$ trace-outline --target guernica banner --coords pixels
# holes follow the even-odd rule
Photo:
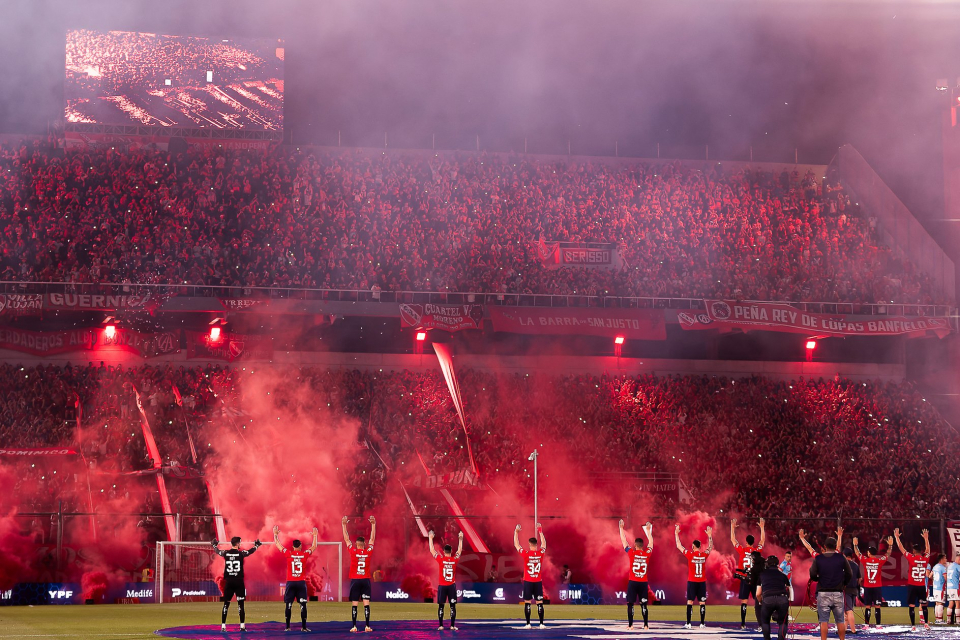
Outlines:
[[[98,294],[52,293],[44,295],[43,309],[72,311],[81,310],[144,310],[151,311],[161,304],[162,300],[149,292],[141,295],[121,294],[116,295]]]
[[[483,306],[478,304],[448,305],[441,305],[429,304],[400,304],[400,314],[402,326],[424,329],[440,329],[451,332],[455,332],[468,329],[482,329],[483,315]]]
[[[760,330],[797,333],[822,336],[884,336],[905,335],[911,337],[920,337],[932,334],[942,338],[951,332],[947,318],[901,317],[855,317],[844,314],[827,314],[806,312],[786,304],[758,302],[740,302],[728,300],[706,300],[704,311],[691,310],[678,312],[678,319],[683,328],[689,330],[718,329],[727,331],[734,330]]]
[[[666,340],[665,318],[663,310],[645,309],[577,308],[506,308],[492,305],[489,309],[494,331],[540,335],[589,335],[610,337],[623,336],[628,339],[647,340]]]
[[[541,237],[535,248],[537,256],[543,265],[548,268],[555,269],[567,267],[600,268],[619,270],[625,266],[624,262],[617,245],[604,243],[579,243],[557,242],[548,243]]]

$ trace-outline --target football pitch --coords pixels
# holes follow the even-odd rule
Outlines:
[[[227,635],[220,632],[221,604],[213,602],[158,605],[121,605],[0,607],[0,638],[44,639],[81,638],[100,640],[158,639],[160,629],[164,637],[200,640],[210,638],[249,638],[255,640],[284,637],[358,637],[350,632],[350,603],[310,603],[308,611],[311,633],[304,635],[299,630],[299,610],[295,607],[292,633],[283,633],[283,604],[278,602],[248,602],[246,608],[247,633],[239,634],[236,603],[230,607]],[[523,605],[458,605],[458,633],[437,630],[436,604],[373,603],[371,625],[375,631],[362,637],[418,640],[424,638],[460,638],[464,639],[534,637],[552,640],[563,638],[609,638],[642,637],[652,639],[718,637],[734,640],[759,637],[752,609],[748,612],[748,632],[739,631],[739,606],[712,606],[707,609],[707,629],[683,630],[685,606],[650,606],[651,631],[641,631],[638,606],[636,628],[630,632],[625,628],[625,606],[547,605],[546,610],[547,629],[530,631],[520,629],[523,623]],[[906,608],[885,608],[883,613],[884,630],[871,630],[857,635],[880,636],[892,640],[905,635],[908,617]],[[814,638],[815,611],[794,606],[791,636]],[[932,631],[909,636],[960,638],[960,627],[935,627]],[[695,628],[699,617],[696,607],[693,614]]]

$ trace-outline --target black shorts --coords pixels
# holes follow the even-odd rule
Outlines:
[[[241,602],[245,600],[245,586],[243,580],[229,580],[224,582],[223,591],[223,602],[229,602],[236,596],[237,601]]]
[[[629,581],[626,598],[627,604],[633,604],[637,602],[646,603],[648,602],[648,582]]]
[[[370,601],[372,589],[370,579],[366,578],[364,579],[352,579],[351,582],[348,600],[351,602]]]
[[[538,602],[542,602],[544,598],[542,582],[535,582],[523,581],[522,600],[527,601],[535,600]]]
[[[286,604],[290,604],[294,602],[305,603],[308,601],[308,593],[305,581],[301,580],[299,581],[287,581],[284,593],[284,601]]]
[[[437,591],[437,604],[443,604],[449,601],[452,604],[456,604],[457,600],[457,588],[455,584],[453,585],[439,585]]]
[[[925,605],[927,598],[927,590],[925,586],[909,585],[907,591],[907,602],[908,606],[918,605]]]
[[[863,590],[863,594],[861,597],[861,602],[867,606],[879,606],[883,601],[882,588],[878,587],[865,587]]]
[[[740,580],[740,584],[738,596],[738,599],[743,600],[748,600],[750,596],[753,596],[754,600],[756,600],[756,594],[754,589],[751,589],[751,585],[749,581],[745,580]]]
[[[707,596],[706,582],[696,582],[688,581],[687,586],[686,597],[687,601],[691,601],[703,603],[706,602]]]

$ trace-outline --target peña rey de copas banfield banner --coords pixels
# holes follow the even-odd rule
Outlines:
[[[727,300],[705,300],[705,310],[685,310],[677,313],[681,327],[686,330],[699,330],[718,329],[722,331],[739,330],[743,331],[758,330],[798,333],[814,336],[888,336],[905,335],[909,337],[923,337],[931,334],[941,338],[949,334],[951,329],[947,318],[903,317],[855,317],[844,314],[829,314],[806,312],[783,303],[742,302]]]

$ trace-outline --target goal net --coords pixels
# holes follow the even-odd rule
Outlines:
[[[156,602],[161,603],[213,600],[221,598],[222,594],[218,582],[218,576],[222,577],[223,563],[209,542],[181,542],[159,541],[157,545],[155,563],[155,581],[154,586]],[[342,559],[342,542],[318,542],[306,575],[309,593],[321,601],[341,601],[343,584]],[[282,599],[286,576],[279,575],[273,580],[254,579],[248,574],[245,581],[248,600],[258,599],[277,600]],[[265,543],[257,553],[276,552],[272,543]],[[240,548],[247,548],[252,542],[243,541]],[[221,549],[227,549],[229,545],[221,543]]]

